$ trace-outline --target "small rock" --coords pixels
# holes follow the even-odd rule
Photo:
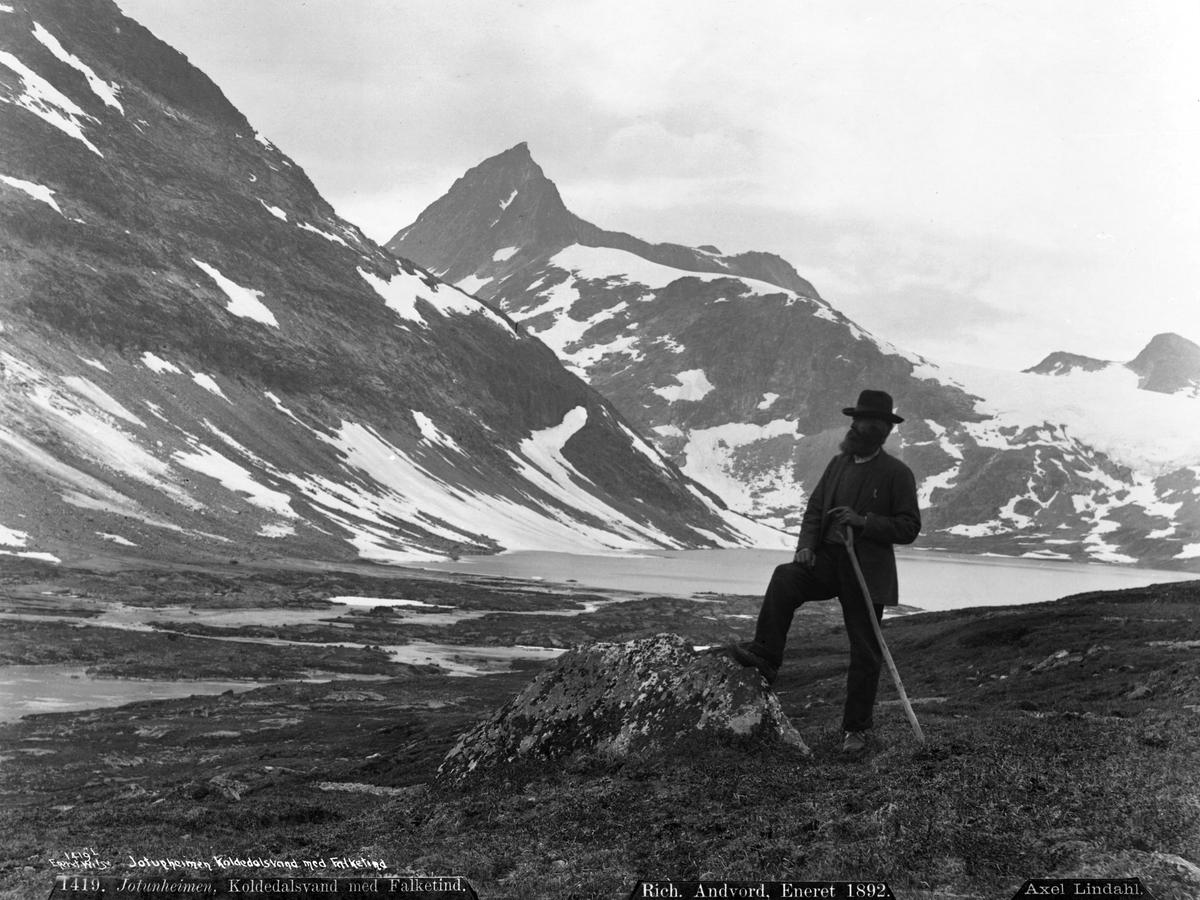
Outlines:
[[[1126,695],[1126,699],[1141,699],[1149,695],[1153,691],[1147,684],[1139,684]]]

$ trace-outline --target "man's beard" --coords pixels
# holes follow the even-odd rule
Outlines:
[[[852,427],[839,445],[839,450],[843,453],[858,457],[865,457],[870,456],[882,447],[886,436],[880,434],[873,429],[865,433],[857,431]]]

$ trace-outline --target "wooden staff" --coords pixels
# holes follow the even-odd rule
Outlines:
[[[853,529],[849,526],[845,530],[846,547],[866,603],[869,618],[906,714],[911,724],[919,743],[923,744],[925,740],[921,728],[906,694],[898,671],[885,642],[880,625],[876,617],[868,588],[854,549]]]

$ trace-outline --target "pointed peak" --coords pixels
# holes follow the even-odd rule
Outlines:
[[[510,166],[514,165],[525,166],[531,165],[536,168],[536,164],[533,160],[527,142],[521,142],[493,156],[484,159],[476,168],[481,169],[488,169],[497,165]]]

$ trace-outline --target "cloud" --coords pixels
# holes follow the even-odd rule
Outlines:
[[[1200,155],[1200,69],[1194,63],[1200,8],[1191,2],[1091,2],[971,4],[940,0],[811,4],[777,0],[443,0],[372,0],[298,4],[284,0],[118,0],[211,75],[258,129],[298,162],[335,207],[380,240],[407,224],[470,166],[524,140],[573,211],[601,226],[655,240],[777,252],[811,277],[826,298],[893,343],[972,347],[973,361],[1028,366],[1027,349],[1071,338],[1078,353],[1130,358],[1154,331],[1175,331],[1200,340],[1200,194],[1193,163]]]

